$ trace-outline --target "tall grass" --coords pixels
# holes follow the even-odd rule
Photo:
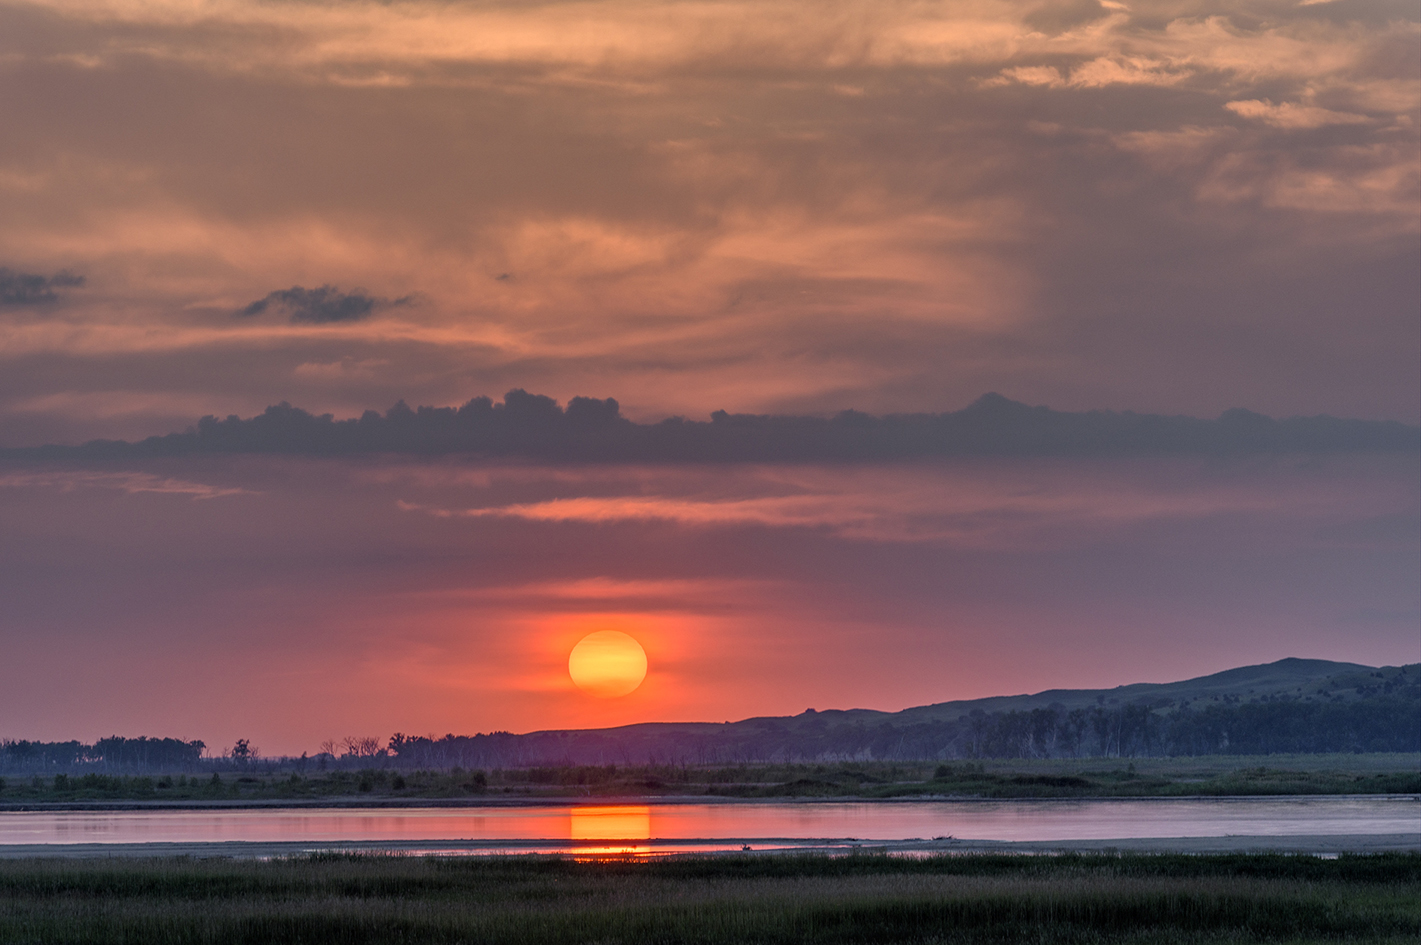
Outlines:
[[[1191,796],[1421,793],[1421,756],[1399,754],[1383,760],[1374,755],[1350,768],[1338,767],[1335,756],[1318,756],[1316,769],[1298,769],[1295,759],[1282,758],[1280,767],[1240,764],[1241,759],[1135,759],[1124,764],[1104,759],[957,763],[850,762],[810,764],[567,766],[486,771],[436,771],[376,769],[319,773],[307,776],[294,771],[249,772],[200,778],[183,775],[143,777],[58,774],[51,778],[0,779],[0,804],[109,802],[114,801],[235,803],[244,801],[317,803],[335,798],[411,802],[428,798],[476,803],[491,797],[554,798],[690,795],[741,798],[816,797],[880,798],[943,795],[1001,798]]]
[[[391,942],[622,943],[1176,942],[1333,941],[1414,942],[1421,936],[1421,856],[1392,854],[1323,860],[1291,856],[949,856],[909,859],[880,856],[770,856],[586,862],[544,857],[419,858],[329,855],[268,862],[187,859],[23,860],[0,862],[0,941],[31,943],[387,943]]]

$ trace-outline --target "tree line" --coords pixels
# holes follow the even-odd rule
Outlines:
[[[1268,701],[1175,706],[1163,712],[1145,703],[1071,709],[1057,706],[1026,711],[976,712],[948,722],[814,725],[814,720],[758,719],[721,726],[633,726],[619,730],[547,732],[519,735],[502,732],[437,738],[396,734],[383,754],[396,767],[430,769],[528,767],[547,764],[701,764],[815,761],[890,761],[1041,758],[1107,758],[1294,753],[1421,751],[1421,699],[1404,695],[1345,702]]]
[[[204,741],[163,738],[110,736],[88,745],[76,740],[60,742],[47,742],[23,740],[0,740],[0,769],[8,773],[38,773],[59,771],[88,770],[103,772],[184,771],[197,769],[206,748]]]
[[[363,770],[390,767],[410,770],[509,769],[556,765],[693,765],[783,762],[882,761],[945,761],[975,759],[1134,758],[1167,756],[1300,754],[1338,752],[1421,752],[1421,678],[1415,673],[1356,692],[1360,698],[1313,701],[1271,695],[1247,702],[1229,696],[1210,702],[1098,704],[1084,709],[1055,705],[1037,709],[989,712],[978,709],[954,720],[915,722],[885,720],[875,723],[833,720],[833,712],[731,723],[647,724],[614,729],[432,736],[393,735],[384,746],[373,735],[327,741],[312,758],[263,757],[245,738],[217,756],[203,757],[207,745],[199,740],[114,736],[89,743],[0,740],[0,773],[168,773],[227,770]]]

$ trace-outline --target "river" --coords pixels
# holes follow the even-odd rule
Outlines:
[[[1215,838],[1394,838],[1421,833],[1421,797],[1367,796],[974,801],[962,800],[582,804],[525,806],[370,808],[303,808],[22,811],[0,812],[0,855],[63,853],[82,846],[86,851],[138,852],[178,847],[184,852],[296,852],[325,849],[393,849],[411,852],[477,852],[664,853],[702,850],[871,847],[949,849],[962,844],[1050,844],[1099,846],[1099,842]]]

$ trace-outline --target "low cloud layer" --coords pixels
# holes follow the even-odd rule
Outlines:
[[[340,421],[281,403],[250,419],[205,417],[191,430],[136,442],[94,442],[81,447],[48,447],[8,450],[10,458],[70,459],[241,453],[347,455],[364,453],[469,454],[580,462],[737,462],[892,461],[961,456],[1092,456],[1243,455],[1260,453],[1413,452],[1421,448],[1421,429],[1398,423],[1338,419],[1325,416],[1276,420],[1244,409],[1229,410],[1216,419],[1106,412],[1072,413],[1030,406],[990,393],[956,413],[874,416],[849,410],[831,418],[713,413],[710,422],[674,418],[655,424],[636,423],[621,416],[616,400],[574,397],[564,410],[553,398],[513,389],[500,404],[480,396],[459,408],[409,407],[402,402],[383,414],[368,410],[359,418]]]

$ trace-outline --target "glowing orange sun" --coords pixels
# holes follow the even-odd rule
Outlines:
[[[605,698],[623,696],[637,689],[645,677],[647,670],[646,654],[638,642],[626,633],[614,630],[601,630],[587,635],[575,645],[569,656],[568,669],[573,682],[582,690],[591,695]]]

